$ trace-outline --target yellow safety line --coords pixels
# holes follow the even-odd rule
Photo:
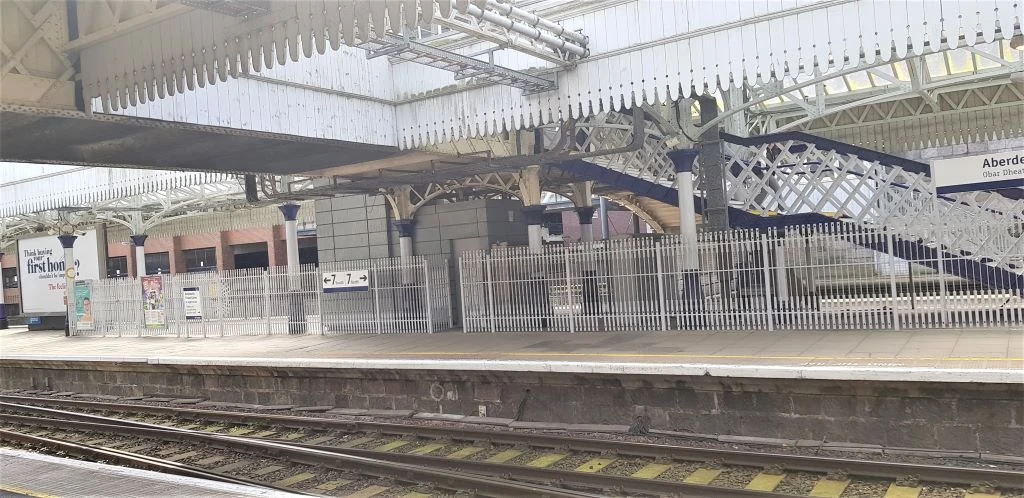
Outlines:
[[[773,474],[761,473],[756,476],[747,484],[746,489],[750,490],[766,492],[772,492],[781,482],[784,479],[785,475],[781,474]]]
[[[699,468],[684,479],[684,483],[707,485],[721,474],[722,471],[718,469],[709,469]]]
[[[670,466],[672,465],[666,464],[651,463],[632,474],[632,477],[647,479],[652,479],[657,477],[672,467]]]
[[[505,450],[486,459],[487,462],[492,463],[504,463],[517,457],[523,453],[522,451],[513,449],[508,449],[510,450]]]
[[[851,482],[848,480],[841,480],[843,481],[824,479],[816,483],[809,495],[810,497],[821,498],[839,498]]]
[[[389,451],[407,445],[411,443],[411,441],[403,440],[397,440],[374,448],[375,451]]]
[[[466,458],[480,452],[485,448],[481,447],[470,446],[456,451],[446,456],[446,458],[453,459],[461,459]]]
[[[0,491],[8,492],[9,493],[20,494],[36,498],[60,498],[56,495],[53,495],[34,491],[23,488],[6,485],[0,485]]]
[[[410,451],[409,454],[421,455],[425,455],[444,447],[446,444],[438,443],[432,443],[424,446],[419,447]]]
[[[565,458],[568,454],[545,454],[527,463],[529,467],[545,468]]]
[[[615,461],[613,458],[595,458],[580,465],[575,469],[577,472],[590,473],[594,473],[598,472]]]
[[[917,498],[920,494],[922,490],[918,487],[901,486],[896,484],[891,484],[887,491],[886,490],[885,498]]]

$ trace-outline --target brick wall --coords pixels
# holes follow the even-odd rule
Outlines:
[[[229,270],[234,268],[234,254],[231,246],[256,243],[266,243],[270,266],[283,266],[287,264],[284,225],[275,225],[271,227],[255,228],[218,232],[181,235],[170,237],[148,237],[144,246],[146,254],[169,252],[170,273],[186,272],[186,264],[184,251],[212,247],[216,249],[216,262],[218,270]],[[126,256],[128,261],[130,275],[136,275],[135,250],[133,246],[119,243],[109,243],[107,249],[109,257]]]

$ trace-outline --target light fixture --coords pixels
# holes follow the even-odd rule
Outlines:
[[[1009,46],[1013,49],[1020,50],[1024,50],[1024,34],[1018,33],[1013,36],[1010,40]]]

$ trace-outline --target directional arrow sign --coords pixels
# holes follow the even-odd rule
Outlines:
[[[369,291],[369,279],[367,270],[351,270],[349,271],[323,272],[323,293],[349,292],[364,291]]]

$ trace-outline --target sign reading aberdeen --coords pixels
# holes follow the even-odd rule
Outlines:
[[[937,193],[947,193],[1020,187],[1024,187],[1024,151],[1005,152],[936,160],[931,163],[932,175]]]

